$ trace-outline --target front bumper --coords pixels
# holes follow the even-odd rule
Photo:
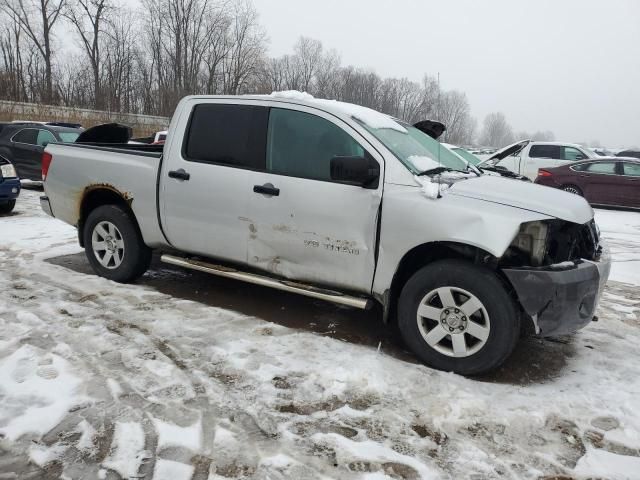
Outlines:
[[[5,178],[0,180],[0,202],[4,202],[13,200],[17,199],[20,193],[21,187],[20,181],[16,178]]]
[[[520,303],[526,314],[532,318],[536,327],[536,332],[543,336],[561,335],[574,332],[588,324],[593,318],[601,295],[609,275],[611,264],[608,248],[604,246],[599,261],[582,260],[573,264],[560,267],[524,268],[503,269],[505,274],[514,288]]]
[[[40,199],[40,203],[42,210],[50,216],[54,216],[52,212],[50,202],[47,196],[41,196]]]

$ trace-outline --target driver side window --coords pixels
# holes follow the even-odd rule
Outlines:
[[[576,148],[570,147],[565,146],[564,148],[563,146],[563,159],[565,160],[574,161],[581,160],[587,158],[585,154]]]
[[[267,153],[266,157],[267,171],[284,175],[318,180],[331,181],[330,170],[330,163],[332,158],[338,156],[364,156],[365,151],[349,134],[336,125],[321,117],[303,112],[278,108],[270,109],[267,139]]]

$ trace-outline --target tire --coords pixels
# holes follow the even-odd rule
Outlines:
[[[583,197],[583,193],[580,188],[572,184],[562,185],[561,189],[566,192],[575,194]]]
[[[94,209],[89,215],[84,223],[83,237],[86,255],[93,269],[98,275],[117,282],[124,283],[130,282],[138,278],[145,273],[150,264],[152,251],[144,243],[138,227],[130,214],[118,205],[105,205]]]
[[[450,371],[464,375],[476,375],[486,373],[499,367],[511,354],[520,336],[520,317],[513,300],[495,273],[488,269],[460,260],[441,260],[428,265],[419,270],[407,281],[400,295],[398,307],[398,321],[400,332],[406,344],[426,365],[441,370]],[[472,300],[473,304],[464,303]]]
[[[16,200],[10,200],[10,201],[2,203],[0,203],[0,214],[3,214],[2,215],[11,213],[15,206],[16,202]]]

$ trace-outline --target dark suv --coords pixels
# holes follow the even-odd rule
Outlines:
[[[0,127],[0,156],[4,156],[12,162],[20,178],[37,181],[41,181],[41,156],[47,143],[56,142],[70,143],[75,141],[83,129],[36,123],[2,123]]]

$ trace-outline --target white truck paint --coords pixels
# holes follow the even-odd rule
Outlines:
[[[557,142],[544,142],[523,140],[503,148],[489,157],[478,165],[480,168],[488,166],[492,167],[499,166],[526,177],[532,180],[536,179],[539,168],[549,168],[561,166],[576,161],[591,158],[597,158],[596,154],[589,149],[576,144]]]
[[[52,157],[44,185],[43,208],[57,218],[78,227],[81,238],[94,239],[87,222],[97,207],[114,202],[136,221],[144,245],[157,250],[170,249],[184,252],[185,261],[172,257],[172,262],[269,286],[286,285],[287,290],[340,301],[340,295],[374,300],[382,304],[385,315],[394,310],[407,279],[431,262],[443,258],[466,259],[469,265],[514,284],[523,314],[533,320],[536,330],[544,334],[580,328],[591,318],[577,317],[577,306],[555,305],[549,318],[539,316],[547,307],[531,297],[531,280],[547,274],[546,284],[558,289],[549,295],[565,295],[564,284],[578,284],[594,298],[608,276],[608,261],[600,258],[591,207],[579,196],[525,182],[481,174],[426,135],[407,124],[362,107],[287,93],[269,96],[193,96],[182,99],[173,116],[162,154],[134,151],[121,146],[110,148],[81,145],[50,144],[45,152]],[[192,129],[209,127],[197,123],[196,111],[238,111],[249,108],[256,116],[265,115],[266,145],[258,167],[242,168],[214,161],[193,160],[188,152]],[[316,148],[329,149],[333,138],[296,130],[298,124],[272,124],[275,111],[314,122],[364,153],[344,158],[343,145],[332,150],[330,180],[279,172],[273,165],[278,135],[292,143],[304,141],[299,147],[313,157]],[[497,366],[506,356],[474,368],[469,366],[484,343],[467,348],[464,339],[447,331],[440,336],[434,349],[443,359],[434,361],[415,350],[427,364],[471,374]],[[568,258],[546,258],[546,246],[556,229],[583,250],[562,254]],[[467,317],[457,317],[441,304],[443,328],[466,328]],[[435,185],[442,193],[432,197],[424,194],[426,184]],[[567,261],[574,266],[558,271],[544,266]],[[203,260],[225,264],[230,268],[188,260],[194,255]],[[86,255],[100,255],[85,239]],[[578,245],[577,236],[591,239],[590,245]],[[489,323],[478,335],[487,341]],[[591,316],[597,299],[585,307]],[[590,264],[582,263],[580,255],[590,256]],[[110,278],[111,272],[97,268],[97,272]],[[344,302],[354,306],[367,302]],[[531,272],[524,280],[520,272]],[[425,342],[434,341],[434,333]]]

